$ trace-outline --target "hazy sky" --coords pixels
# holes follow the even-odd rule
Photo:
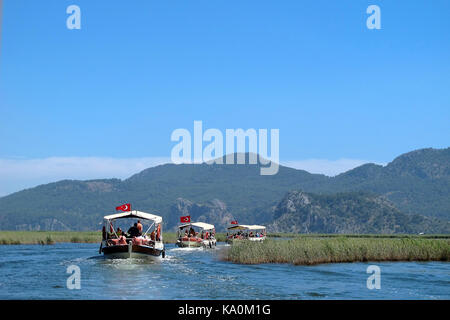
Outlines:
[[[174,142],[169,141],[172,131],[180,127],[193,131],[193,120],[202,120],[204,128],[263,128],[280,130],[280,162],[332,175],[367,161],[385,163],[402,153],[424,147],[447,148],[450,136],[450,1],[380,1],[218,0],[42,1],[6,0],[3,4],[3,18],[0,66],[0,195],[26,187],[67,177],[75,178],[125,177],[146,166],[160,163],[169,158]],[[68,30],[66,8],[73,3],[81,7],[81,30]],[[366,9],[371,3],[381,7],[381,30],[368,30]]]

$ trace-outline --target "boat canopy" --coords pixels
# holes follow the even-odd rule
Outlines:
[[[235,225],[227,228],[229,229],[227,230],[265,230],[266,228],[265,226],[257,225]]]
[[[134,210],[132,211],[131,211],[120,213],[104,216],[105,221],[106,220],[112,220],[126,218],[139,218],[147,220],[151,220],[155,222],[157,224],[162,222],[162,217],[148,213],[147,213],[140,211]]]
[[[193,226],[201,228],[205,230],[211,230],[215,228],[214,225],[206,223],[200,222],[194,222],[192,223],[187,223],[179,226],[179,230],[180,229],[184,228],[188,226]]]

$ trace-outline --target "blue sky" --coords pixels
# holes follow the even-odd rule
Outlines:
[[[41,1],[5,0],[3,4],[2,39],[0,57],[0,165],[1,195],[37,184],[61,178],[124,177],[148,165],[164,162],[175,143],[170,141],[171,132],[179,127],[193,130],[193,120],[202,120],[204,128],[263,128],[280,130],[280,160],[298,167],[317,159],[308,170],[332,174],[366,161],[385,163],[402,153],[424,147],[447,148],[450,136],[450,1],[343,1],[245,0],[103,1],[99,0]],[[366,29],[366,9],[371,3],[381,7],[381,30]],[[71,3],[81,7],[81,30],[68,30],[66,9]],[[122,161],[129,170],[119,171],[117,164],[99,170],[101,159]],[[346,162],[341,169],[329,169],[339,161]],[[37,167],[30,166],[31,161],[41,161]],[[63,161],[56,171],[54,162]],[[89,168],[89,158],[97,164]]]

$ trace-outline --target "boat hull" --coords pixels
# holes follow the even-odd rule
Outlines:
[[[178,239],[176,245],[181,248],[196,248],[200,247],[209,248],[214,248],[216,245],[216,240],[214,239],[198,241],[196,241],[182,240]]]
[[[163,248],[162,249],[154,248],[149,246],[141,245],[114,245],[112,246],[108,246],[101,249],[103,253],[105,258],[117,259],[140,258],[148,258],[154,260],[159,260],[165,256],[165,252]]]
[[[265,240],[266,239],[265,235],[264,237],[252,237],[247,239],[250,241],[257,242],[261,242]]]
[[[254,237],[241,239],[237,238],[230,238],[226,240],[226,243],[231,244],[235,241],[245,241],[258,242],[262,242],[266,239],[265,235],[264,237]]]

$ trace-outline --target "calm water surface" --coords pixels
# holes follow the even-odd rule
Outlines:
[[[330,264],[314,266],[297,266],[281,264],[249,265],[239,265],[221,261],[220,257],[226,249],[225,245],[218,245],[216,250],[192,249],[180,249],[168,244],[166,258],[159,263],[150,263],[144,260],[110,260],[98,255],[98,244],[57,244],[49,246],[27,245],[8,246],[0,245],[0,299],[450,299],[450,263],[442,262],[432,262],[418,263],[413,262],[373,263],[381,267],[381,290],[369,290],[366,286],[368,275],[365,270],[372,263],[358,263]],[[69,265],[78,265],[81,270],[81,290],[67,290],[66,281],[69,276],[66,272]]]

